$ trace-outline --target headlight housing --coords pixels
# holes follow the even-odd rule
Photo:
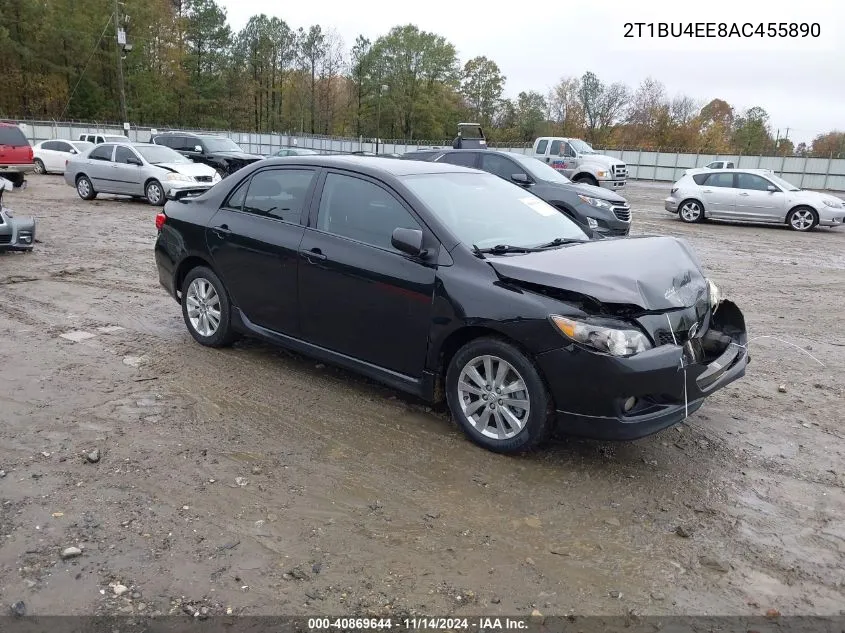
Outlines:
[[[588,226],[591,229],[597,229],[598,227],[598,223],[594,218],[588,217],[586,218]]]
[[[823,199],[823,203],[827,206],[831,207],[832,208],[843,208],[843,203],[828,199]]]
[[[609,211],[612,210],[613,205],[608,201],[584,195],[579,194],[578,197],[580,200],[591,206],[598,208],[604,209]]]
[[[601,325],[558,315],[551,315],[550,320],[565,337],[573,341],[593,348],[598,351],[618,357],[627,357],[652,348],[651,341],[641,332],[631,327],[624,327],[624,323],[617,327],[606,325]]]
[[[178,173],[169,173],[165,178],[165,180],[170,181],[186,181],[190,182],[194,180],[191,177],[184,174]]]
[[[723,295],[721,290],[713,281],[708,278],[707,280],[709,299],[711,310],[715,312],[718,306],[721,302],[723,298]]]

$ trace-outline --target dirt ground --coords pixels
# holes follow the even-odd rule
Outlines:
[[[203,613],[266,614],[502,614],[721,614],[838,614],[845,604],[845,443],[843,383],[845,368],[845,231],[819,230],[806,235],[768,226],[683,225],[661,208],[669,185],[632,183],[625,192],[634,209],[634,232],[688,237],[716,281],[744,310],[752,338],[751,352],[747,377],[720,391],[682,425],[634,443],[613,444],[558,438],[538,453],[518,458],[494,455],[470,444],[442,412],[348,373],[252,340],[223,351],[202,348],[190,339],[177,304],[159,287],[152,254],[155,209],[143,203],[108,198],[82,202],[60,176],[32,177],[27,190],[6,195],[6,205],[19,214],[38,217],[36,252],[0,257],[0,603],[23,601],[29,614]],[[61,336],[81,332],[92,336],[75,342]],[[62,552],[76,546],[82,554],[64,560]]]

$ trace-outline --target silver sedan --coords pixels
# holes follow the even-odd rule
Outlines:
[[[196,163],[167,147],[153,144],[137,143],[103,143],[68,161],[64,176],[67,184],[75,187],[79,196],[89,201],[101,193],[117,194],[146,198],[150,204],[158,206],[163,205],[169,193],[181,190],[197,191],[209,188],[220,181],[220,177],[212,167],[200,163]]]

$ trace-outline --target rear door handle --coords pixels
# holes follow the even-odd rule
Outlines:
[[[321,249],[315,247],[308,251],[304,254],[307,260],[312,263],[316,261],[322,261],[327,259],[326,255],[322,253]]]
[[[219,226],[212,228],[213,233],[219,238],[223,239],[231,233],[229,229],[227,224],[223,224]]]
[[[712,193],[712,190],[703,190],[703,193]]]

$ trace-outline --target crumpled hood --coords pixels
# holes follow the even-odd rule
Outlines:
[[[156,166],[164,169],[193,177],[202,176],[212,176],[216,173],[214,169],[206,164],[192,162],[184,163],[178,162],[180,163],[161,163],[156,165]]]
[[[250,154],[244,152],[232,151],[220,151],[218,152],[212,152],[213,155],[218,156],[224,158],[231,158],[252,161],[262,160],[264,157],[260,155]]]
[[[686,242],[672,237],[635,237],[622,240],[593,241],[530,253],[498,256],[487,255],[487,261],[502,278],[573,292],[590,297],[602,303],[632,305],[647,311],[659,311],[690,307],[708,291],[707,282],[696,256]]]

